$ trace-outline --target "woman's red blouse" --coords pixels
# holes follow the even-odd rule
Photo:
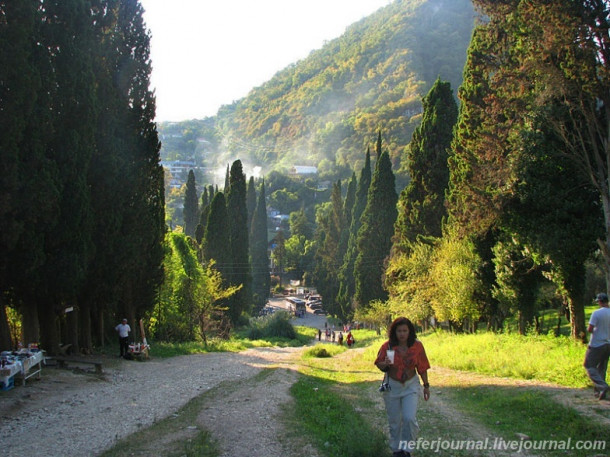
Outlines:
[[[423,344],[419,340],[415,340],[413,345],[403,352],[399,350],[395,351],[394,363],[390,367],[389,373],[392,378],[404,382],[407,378],[407,374],[415,369],[420,375],[429,369],[430,365],[425,352]],[[375,363],[384,361],[386,357],[386,352],[389,346],[389,341],[386,341],[379,350]]]

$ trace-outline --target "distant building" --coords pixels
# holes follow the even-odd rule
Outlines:
[[[175,161],[162,161],[161,164],[163,167],[169,169],[170,173],[174,176],[179,176],[184,174],[188,174],[188,171],[196,168],[194,160],[181,161],[180,159]]]
[[[329,181],[322,181],[318,183],[317,190],[319,191],[323,191],[328,190],[331,186],[331,182]]]
[[[290,174],[295,175],[301,176],[308,175],[314,175],[318,174],[317,167],[313,166],[302,166],[296,165],[291,168],[290,173]]]

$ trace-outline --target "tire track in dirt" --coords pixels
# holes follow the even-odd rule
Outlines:
[[[296,360],[303,348],[261,348],[248,350],[243,353],[244,363],[267,369],[256,376],[236,382],[225,382],[226,392],[222,392],[207,401],[201,410],[197,420],[198,424],[211,433],[218,442],[221,452],[220,457],[229,457],[237,455],[246,455],[254,457],[283,457],[287,455],[301,455],[317,457],[317,452],[310,444],[292,435],[292,431],[288,431],[282,421],[282,411],[293,401],[289,391],[298,377]]]

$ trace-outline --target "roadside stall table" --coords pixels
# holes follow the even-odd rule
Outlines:
[[[44,352],[40,350],[35,351],[37,352],[27,352],[28,357],[22,360],[22,364],[23,368],[20,374],[16,375],[22,380],[22,383],[25,387],[26,380],[34,376],[38,379],[41,377],[42,365],[44,362]]]
[[[25,387],[26,380],[34,376],[40,379],[42,368],[44,361],[44,352],[37,349],[23,349],[16,352],[5,351],[0,354],[3,360],[4,366],[0,367],[0,390],[8,390],[14,387],[15,379],[20,379]]]
[[[14,387],[14,379],[16,374],[21,373],[22,365],[20,361],[15,361],[0,368],[0,391],[4,391],[9,390]]]

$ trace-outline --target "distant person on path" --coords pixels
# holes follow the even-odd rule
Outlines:
[[[321,335],[322,333],[321,329],[318,329],[318,341],[321,341]]]
[[[427,371],[430,367],[423,345],[416,337],[415,329],[411,321],[404,317],[400,317],[393,321],[388,331],[389,340],[380,347],[377,357],[374,363],[382,371],[387,372],[390,389],[383,392],[390,432],[390,445],[394,457],[410,457],[412,449],[407,447],[407,443],[416,441],[419,428],[416,417],[420,389],[419,376],[423,383],[423,392],[424,400],[428,401],[430,394]],[[394,354],[387,354],[391,348]]]
[[[115,329],[118,333],[119,339],[120,357],[125,357],[128,353],[128,346],[129,334],[131,331],[131,329],[127,322],[126,318],[122,319],[122,323],[117,325]]]
[[[589,321],[588,330],[592,335],[585,356],[584,366],[590,379],[594,384],[594,394],[601,400],[608,399],[609,384],[606,381],[606,375],[608,363],[610,356],[610,312],[608,295],[605,293],[599,293],[595,300],[598,304],[600,308],[594,311],[591,316]]]
[[[355,342],[355,341],[351,332],[352,331],[348,332],[346,339],[346,343],[349,349]]]
[[[338,344],[341,345],[343,344],[343,338],[344,340],[343,333],[341,332],[339,332],[338,339]]]

